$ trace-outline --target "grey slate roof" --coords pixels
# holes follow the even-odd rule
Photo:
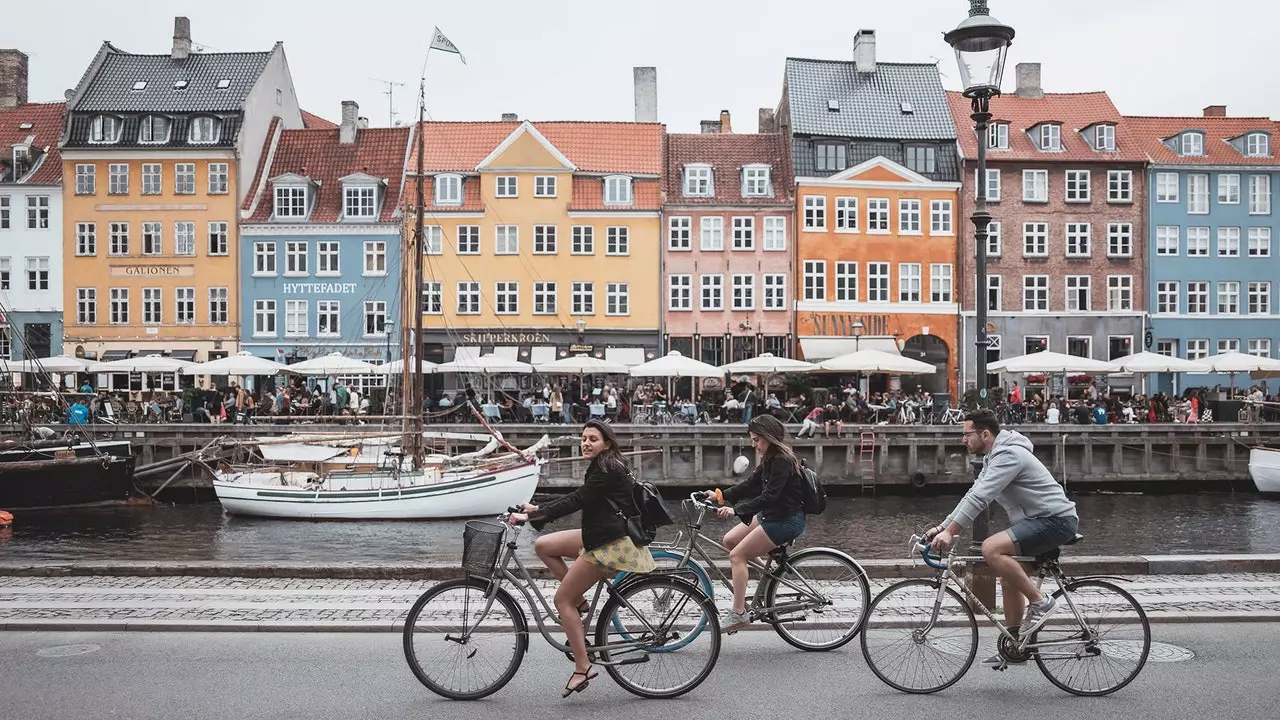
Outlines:
[[[71,110],[75,112],[150,112],[161,113],[238,112],[271,56],[272,52],[192,53],[185,61],[176,62],[168,55],[140,55],[124,53],[111,47],[98,72],[90,78],[83,95]],[[188,81],[186,90],[174,90],[174,83],[180,80]],[[218,80],[231,80],[228,89],[217,89]],[[147,81],[144,90],[132,90],[137,81]]]
[[[936,64],[878,63],[874,73],[857,73],[854,62],[792,58],[786,60],[786,79],[793,133],[836,137],[915,140],[953,140],[957,137],[954,123]],[[839,102],[839,112],[828,110],[828,100]],[[903,101],[911,103],[913,113],[903,113],[901,105]]]

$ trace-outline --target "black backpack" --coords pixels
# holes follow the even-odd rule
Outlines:
[[[803,486],[804,492],[802,503],[802,508],[806,515],[818,515],[823,513],[827,506],[827,494],[816,472],[802,462],[801,467],[801,476],[804,482]]]
[[[661,497],[656,486],[652,483],[636,481],[633,485],[632,492],[642,525],[651,538],[655,536],[658,528],[673,524],[674,520]]]

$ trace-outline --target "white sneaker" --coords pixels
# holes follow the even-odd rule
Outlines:
[[[1046,594],[1040,601],[1029,604],[1020,629],[1020,635],[1026,636],[1039,627],[1049,615],[1056,610],[1056,602],[1052,596]]]

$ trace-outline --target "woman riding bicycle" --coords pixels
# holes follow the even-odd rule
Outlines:
[[[535,542],[535,552],[560,583],[554,599],[560,621],[573,651],[575,670],[565,687],[563,697],[586,689],[590,680],[596,677],[586,647],[585,633],[579,616],[591,609],[583,594],[598,582],[619,572],[646,573],[655,569],[649,549],[637,547],[627,532],[625,517],[638,515],[633,493],[634,480],[622,456],[612,427],[603,421],[593,420],[584,425],[581,440],[582,457],[590,460],[582,486],[572,492],[538,506],[525,503],[522,513],[510,514],[509,522],[516,524],[531,520],[537,525],[582,510],[581,529],[560,531],[540,536]],[[570,567],[564,558],[581,558]]]
[[[803,504],[804,492],[800,462],[786,441],[786,429],[775,417],[765,415],[753,418],[748,425],[749,434],[760,461],[750,476],[743,482],[722,492],[718,490],[709,492],[708,497],[717,497],[726,504],[716,510],[720,517],[738,516],[742,523],[726,533],[723,544],[729,549],[733,590],[733,603],[720,622],[722,632],[736,631],[750,623],[746,608],[746,588],[749,574],[747,562],[801,536],[805,527]]]

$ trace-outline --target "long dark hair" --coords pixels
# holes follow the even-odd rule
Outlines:
[[[801,468],[800,461],[786,440],[787,432],[785,426],[773,416],[767,415],[761,415],[752,418],[748,425],[748,430],[765,440],[769,446],[761,460],[761,465],[779,455],[785,458],[792,464],[795,471],[799,472]]]
[[[606,449],[591,460],[592,464],[604,472],[624,474],[631,472],[629,467],[620,451],[616,434],[612,426],[602,420],[590,420],[583,427],[584,432],[588,429],[594,429],[598,431],[606,444]]]

